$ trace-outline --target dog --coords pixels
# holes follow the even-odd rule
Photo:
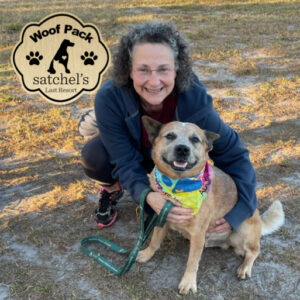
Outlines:
[[[69,57],[67,50],[68,47],[72,47],[75,45],[70,40],[64,39],[59,48],[51,62],[48,70],[47,71],[51,74],[55,74],[56,72],[56,70],[54,68],[54,61],[57,61],[63,65],[66,73],[70,73],[70,70],[67,68]]]
[[[178,287],[181,294],[186,294],[190,291],[195,293],[197,289],[197,275],[198,267],[202,253],[204,247],[217,246],[226,249],[231,246],[238,255],[244,256],[244,261],[237,270],[237,278],[244,279],[251,276],[252,266],[260,251],[260,239],[261,235],[272,233],[284,223],[284,213],[280,201],[275,201],[261,218],[256,208],[253,216],[247,219],[235,230],[230,230],[224,233],[206,233],[207,229],[215,226],[216,220],[221,218],[232,209],[237,201],[237,190],[233,179],[215,166],[208,164],[208,152],[213,148],[213,141],[220,137],[218,134],[200,129],[196,124],[174,121],[164,125],[144,115],[142,120],[148,134],[149,139],[153,144],[152,155],[155,167],[150,176],[151,188],[156,191],[166,192],[166,189],[176,190],[179,183],[179,194],[184,193],[184,185],[187,180],[187,196],[190,192],[188,178],[195,182],[198,174],[203,174],[201,179],[205,188],[198,191],[200,204],[193,203],[194,216],[189,223],[172,223],[167,221],[163,227],[155,227],[148,247],[138,252],[137,261],[141,263],[147,262],[159,248],[169,228],[180,232],[190,240],[189,255],[185,272]],[[182,194],[182,198],[186,200],[186,195]]]

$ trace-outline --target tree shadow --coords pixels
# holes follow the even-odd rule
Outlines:
[[[0,209],[2,209],[7,205],[15,201],[20,202],[25,198],[38,196],[46,193],[52,190],[56,186],[67,186],[70,184],[83,179],[85,176],[78,159],[78,163],[74,163],[74,157],[56,157],[44,159],[42,158],[32,162],[29,157],[25,161],[20,159],[9,165],[5,163],[1,162],[1,169],[3,170],[3,174],[0,178],[3,182],[6,181],[9,185],[9,181],[15,181],[16,183],[8,186],[0,186],[0,192],[1,196]],[[22,182],[17,184],[18,179]],[[22,180],[23,177],[26,180]]]
[[[294,119],[290,119],[283,121],[274,121],[269,124],[268,125],[253,129],[246,129],[239,132],[239,134],[243,140],[249,143],[253,142],[253,144],[263,144],[267,142],[274,141],[274,139],[285,141],[289,141],[292,138],[297,138],[298,134],[300,130],[300,123],[299,119],[295,118]]]

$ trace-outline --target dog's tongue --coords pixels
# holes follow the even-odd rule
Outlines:
[[[185,168],[186,167],[188,163],[187,162],[175,161],[173,163],[175,167]]]

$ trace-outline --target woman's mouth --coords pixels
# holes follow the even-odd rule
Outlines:
[[[144,87],[144,88],[148,93],[152,94],[156,94],[160,93],[163,89],[163,87],[159,88],[155,88],[154,90],[154,88],[150,88]]]

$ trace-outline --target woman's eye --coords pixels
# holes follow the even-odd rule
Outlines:
[[[140,69],[139,68],[138,72],[147,74],[148,72],[149,74],[149,70],[144,68]]]
[[[195,143],[199,143],[200,141],[201,140],[197,137],[192,137],[190,138],[191,142],[195,144]]]
[[[168,140],[172,140],[176,139],[176,135],[173,133],[169,133],[165,136]]]
[[[156,71],[159,73],[165,73],[169,71],[169,69],[165,68],[161,68]]]

